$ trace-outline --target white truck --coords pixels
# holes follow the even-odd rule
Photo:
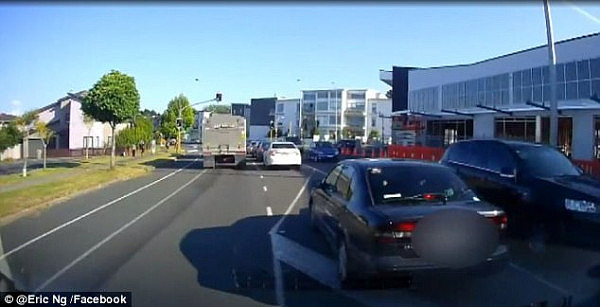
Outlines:
[[[246,121],[244,117],[235,115],[215,113],[211,113],[203,119],[202,127],[201,142],[204,168],[215,168],[218,166],[235,166],[242,169],[245,165],[246,153]]]

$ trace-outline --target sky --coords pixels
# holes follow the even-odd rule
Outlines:
[[[383,2],[374,4],[358,3],[341,4],[291,3],[284,4],[264,3],[243,4],[239,2],[221,4],[209,3],[142,3],[32,4],[0,3],[0,112],[17,114],[53,103],[67,93],[88,89],[103,75],[114,69],[134,77],[140,96],[141,109],[147,108],[162,112],[172,98],[182,93],[193,103],[211,99],[219,91],[223,93],[223,103],[249,103],[251,98],[270,97],[299,97],[301,89],[354,88],[370,88],[384,92],[391,88],[379,80],[379,69],[391,70],[393,66],[429,67],[470,63],[546,44],[546,30],[542,0],[524,3],[464,4],[427,3],[422,5]],[[550,1],[555,40],[563,40],[600,31],[600,3]]]

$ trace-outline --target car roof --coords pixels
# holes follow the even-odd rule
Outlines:
[[[340,164],[344,164],[353,165],[361,169],[365,169],[375,167],[379,167],[383,168],[387,167],[410,166],[435,167],[442,168],[447,168],[439,163],[419,160],[405,159],[387,158],[379,159],[375,159],[351,159],[340,162]]]
[[[457,142],[457,144],[460,143],[468,143],[489,142],[493,142],[505,145],[512,149],[517,149],[525,147],[550,147],[546,145],[538,143],[534,143],[523,141],[508,140],[498,139],[473,139],[471,140],[465,140]]]

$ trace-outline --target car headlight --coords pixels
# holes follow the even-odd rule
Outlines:
[[[598,212],[597,207],[597,205],[593,202],[582,200],[565,199],[564,204],[566,209],[569,210],[573,211],[590,213],[594,213]]]

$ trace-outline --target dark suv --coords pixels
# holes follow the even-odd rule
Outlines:
[[[578,237],[586,241],[597,235],[600,222],[600,180],[587,176],[565,156],[557,150],[547,146],[523,142],[495,140],[470,140],[456,143],[447,149],[440,163],[454,169],[459,176],[484,199],[502,207],[509,214],[509,221],[520,222],[516,225],[509,225],[509,230],[516,231],[530,239],[537,238],[542,240],[551,238],[563,240],[577,228]]]

